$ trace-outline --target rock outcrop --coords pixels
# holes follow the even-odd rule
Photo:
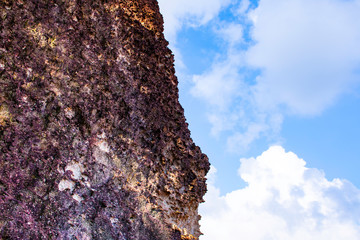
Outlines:
[[[178,101],[177,81],[173,64],[173,56],[163,35],[163,22],[156,0],[1,0],[0,5],[0,230],[0,239],[152,239],[196,239],[200,236],[197,209],[206,191],[205,176],[209,168],[208,159],[192,141],[184,116],[184,112]]]

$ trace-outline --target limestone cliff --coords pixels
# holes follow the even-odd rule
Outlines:
[[[196,239],[200,235],[197,209],[206,190],[205,179],[209,166],[207,158],[192,141],[185,120],[183,110],[178,101],[177,79],[174,74],[173,56],[163,35],[163,22],[156,0],[1,0],[0,5],[0,230],[0,239],[152,239]]]

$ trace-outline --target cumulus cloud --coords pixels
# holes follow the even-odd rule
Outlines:
[[[355,240],[360,238],[360,190],[356,188],[348,181],[337,179],[330,181],[325,178],[324,173],[316,169],[306,168],[306,162],[291,152],[286,152],[281,146],[273,146],[256,158],[242,159],[239,175],[249,186],[229,193],[221,197],[219,191],[214,185],[216,172],[214,168],[210,170],[208,192],[205,196],[205,203],[200,206],[201,222],[201,231],[205,234],[199,239],[203,240],[232,239],[257,240],[305,240],[336,240],[340,239]]]
[[[209,120],[213,125],[213,132],[220,133],[222,129],[226,130],[231,129],[236,133],[228,140],[231,149],[245,149],[254,141],[261,137],[269,135],[269,131],[273,134],[280,131],[283,118],[288,115],[313,116],[320,114],[334,103],[342,95],[350,92],[360,81],[360,14],[360,0],[320,0],[316,1],[306,0],[260,0],[256,8],[248,0],[244,0],[239,2],[236,13],[240,21],[223,25],[221,30],[216,29],[217,33],[222,34],[229,48],[223,52],[224,56],[216,59],[210,68],[202,74],[194,76],[192,94],[208,103],[210,107]],[[247,119],[241,123],[235,121],[234,114],[244,114]]]

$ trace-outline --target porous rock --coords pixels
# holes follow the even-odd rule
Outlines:
[[[7,239],[191,239],[196,239],[200,236],[197,208],[206,190],[205,176],[209,168],[208,159],[192,141],[184,116],[184,112],[178,101],[177,81],[173,64],[173,56],[163,35],[163,22],[156,0],[2,0],[0,4],[0,218],[0,239]]]

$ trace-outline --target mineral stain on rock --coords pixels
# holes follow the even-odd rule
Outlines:
[[[178,101],[177,81],[173,64],[173,56],[163,35],[163,22],[156,0],[92,0],[2,0],[0,4],[0,218],[0,239],[172,239],[197,239],[200,234],[198,220],[198,205],[206,191],[205,176],[209,168],[208,159],[192,141],[184,116],[184,112]]]

